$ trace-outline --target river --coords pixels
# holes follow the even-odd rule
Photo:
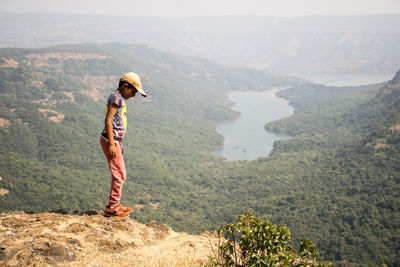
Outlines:
[[[239,111],[241,115],[238,119],[232,122],[221,122],[217,123],[217,132],[224,136],[224,144],[222,148],[213,152],[213,154],[224,156],[228,160],[252,160],[264,156],[268,156],[273,147],[273,143],[275,140],[291,138],[290,136],[269,132],[264,129],[265,124],[272,121],[292,115],[294,109],[289,105],[287,101],[276,96],[276,92],[283,88],[260,92],[250,91],[233,91],[228,93],[228,99],[234,103],[233,109]]]
[[[253,160],[259,157],[263,157],[268,156],[272,149],[274,141],[282,139],[287,139],[291,136],[272,133],[265,130],[264,127],[266,123],[286,117],[291,115],[294,111],[287,101],[276,96],[276,92],[285,88],[280,88],[261,92],[249,91],[233,91],[228,93],[228,99],[234,103],[233,109],[239,111],[241,115],[237,120],[230,122],[221,122],[217,123],[216,131],[224,137],[224,143],[222,148],[213,152],[213,154],[224,156],[226,160],[230,161],[235,160]],[[351,86],[376,83],[390,80],[395,74],[373,75],[351,74],[320,74],[316,73],[312,74],[301,75],[305,78],[321,84],[336,86]]]
[[[306,79],[314,82],[320,84],[331,86],[355,86],[371,84],[383,82],[391,80],[394,77],[395,73],[391,74],[369,74],[347,73],[339,73],[341,74],[333,73],[320,73],[314,72],[312,73],[304,72],[302,73],[292,73],[292,75],[305,78]]]

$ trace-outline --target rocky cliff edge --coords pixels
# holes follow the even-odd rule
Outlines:
[[[208,256],[212,254],[212,246],[216,247],[217,237],[214,233],[206,232],[196,235],[174,232],[169,226],[153,221],[145,224],[141,224],[129,218],[105,217],[101,211],[92,211],[90,212],[76,212],[72,214],[61,212],[56,212],[32,214],[27,214],[23,212],[0,213],[0,266],[7,266],[200,266],[208,261]]]

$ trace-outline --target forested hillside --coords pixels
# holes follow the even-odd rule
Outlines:
[[[308,162],[309,167],[303,167],[306,171],[300,180],[310,188],[299,194],[300,201],[286,201],[285,205],[297,207],[300,211],[308,206],[315,212],[307,224],[307,228],[312,226],[320,230],[317,235],[323,235],[326,242],[320,245],[326,251],[346,266],[352,262],[357,262],[373,266],[381,262],[395,267],[399,262],[399,252],[400,202],[399,195],[400,189],[399,116],[400,71],[387,85],[373,85],[366,87],[337,88],[314,85],[296,87],[279,94],[291,101],[298,111],[291,117],[268,124],[266,129],[288,132],[297,135],[291,141],[276,142],[273,153],[277,156],[288,155],[303,155],[302,161]],[[294,220],[293,225],[299,224]]]
[[[144,46],[110,44],[65,46],[42,49],[0,49],[0,56],[0,173],[0,207],[2,211],[16,210],[37,211],[56,209],[104,209],[109,188],[109,171],[98,142],[104,119],[105,99],[116,86],[119,76],[129,70],[138,71],[143,78],[144,87],[149,96],[145,99],[140,97],[128,103],[128,133],[124,141],[128,179],[124,188],[123,202],[137,207],[132,217],[141,222],[156,220],[171,225],[174,230],[193,232],[215,229],[224,224],[233,222],[237,215],[249,209],[274,223],[286,224],[296,238],[293,243],[298,244],[300,239],[308,237],[315,242],[324,260],[332,260],[336,266],[375,266],[383,264],[396,267],[399,263],[400,237],[400,187],[399,164],[400,113],[398,109],[400,98],[400,72],[390,83],[356,87],[328,87],[304,82],[294,78],[273,76],[264,72],[224,67],[203,59],[183,57],[159,52]],[[238,161],[226,162],[208,152],[221,143],[223,138],[214,131],[215,121],[235,118],[237,114],[230,109],[224,94],[228,90],[265,90],[275,86],[294,86],[279,93],[296,108],[294,116],[268,124],[266,129],[293,134],[293,139],[276,142],[271,156],[251,161]]]
[[[159,52],[144,46],[111,44],[107,45],[87,45],[63,46],[44,49],[0,49],[0,99],[1,187],[0,210],[44,211],[61,208],[68,209],[103,209],[107,199],[110,181],[108,168],[99,144],[99,137],[104,125],[105,99],[116,88],[121,74],[132,70],[140,73],[149,98],[139,98],[128,103],[128,133],[125,141],[126,161],[128,176],[124,194],[125,202],[143,209],[143,214],[137,213],[136,217],[143,220],[151,218],[168,222],[176,228],[193,232],[212,227],[205,213],[198,211],[205,202],[192,205],[193,195],[210,194],[191,180],[191,171],[223,159],[208,153],[222,143],[222,138],[214,130],[216,120],[225,120],[235,118],[238,114],[231,110],[224,94],[228,90],[265,90],[272,87],[298,83],[300,79],[276,77],[260,71],[223,67],[207,60],[179,56]]]

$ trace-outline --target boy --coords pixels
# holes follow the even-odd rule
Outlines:
[[[136,73],[128,72],[121,76],[118,89],[113,92],[108,99],[107,103],[105,123],[105,127],[102,132],[100,139],[100,143],[109,165],[112,177],[111,182],[111,189],[109,197],[109,202],[105,210],[105,214],[122,217],[127,217],[133,209],[120,204],[120,200],[122,193],[122,186],[126,179],[126,173],[123,155],[124,151],[121,143],[126,131],[127,126],[126,113],[126,107],[125,100],[135,97],[135,95],[138,91],[144,98],[148,95],[143,91],[140,78]]]

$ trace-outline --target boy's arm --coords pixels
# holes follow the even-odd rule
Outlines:
[[[112,121],[115,114],[118,106],[114,104],[108,106],[108,111],[106,115],[105,122],[105,126],[108,139],[109,143],[109,154],[111,158],[114,158],[116,155],[116,149],[114,141],[113,130]]]

